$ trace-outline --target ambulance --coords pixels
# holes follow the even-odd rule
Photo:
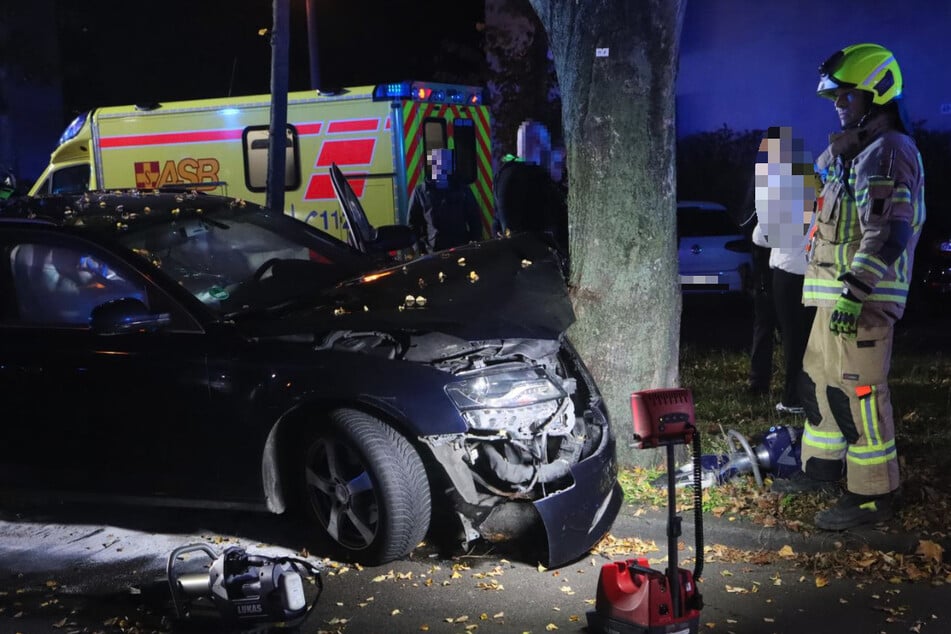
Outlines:
[[[481,209],[486,236],[493,216],[490,112],[480,87],[408,81],[344,89],[331,94],[309,91],[288,93],[285,195],[285,212],[346,241],[348,230],[331,182],[330,167],[336,163],[360,200],[371,226],[407,224],[412,191],[426,176],[426,156],[431,149],[454,149],[455,173],[470,186]],[[181,185],[265,204],[266,200],[271,95],[260,95],[100,108],[80,115],[69,125],[52,154],[50,162],[29,194],[76,193],[99,189],[151,189]]]

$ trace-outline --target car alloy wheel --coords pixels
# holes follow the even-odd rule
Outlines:
[[[323,529],[342,557],[370,565],[378,565],[407,555],[425,536],[430,523],[431,500],[428,482],[423,463],[413,446],[398,432],[378,419],[361,411],[342,409],[332,413],[330,425],[316,434],[306,446],[304,463],[305,501],[307,510]]]

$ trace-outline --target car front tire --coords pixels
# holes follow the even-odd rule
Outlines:
[[[368,565],[378,565],[406,556],[424,539],[430,524],[431,496],[424,465],[414,447],[395,429],[367,413],[341,408],[331,414],[330,424],[316,432],[304,446],[303,471],[304,506],[309,517],[321,527],[336,557]]]

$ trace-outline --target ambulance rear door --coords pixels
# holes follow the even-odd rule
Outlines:
[[[489,235],[494,209],[492,190],[491,137],[491,119],[488,106],[483,105],[483,88],[427,82],[404,82],[377,86],[374,98],[395,98],[395,110],[399,110],[399,128],[394,138],[397,153],[403,156],[405,179],[400,190],[399,223],[406,223],[408,218],[408,201],[413,191],[426,177],[426,156],[431,149],[449,148],[453,150],[455,175],[469,185],[481,209],[485,234]]]

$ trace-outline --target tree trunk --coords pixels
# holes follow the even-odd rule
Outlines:
[[[516,154],[517,129],[525,121],[530,119],[543,123],[552,134],[552,142],[562,146],[561,123],[561,103],[553,68],[549,58],[548,39],[536,13],[526,0],[485,0],[485,49],[489,80],[487,84],[493,119],[492,149],[496,162],[506,154]]]
[[[630,446],[632,435],[630,404],[631,391],[677,386],[681,303],[676,246],[675,119],[675,93],[680,34],[685,0],[529,0],[547,31],[562,98],[562,112],[569,180],[570,250],[572,254],[571,293],[578,320],[569,333],[600,385],[618,438],[618,457],[622,465],[656,463],[664,459],[654,452],[635,452]]]

